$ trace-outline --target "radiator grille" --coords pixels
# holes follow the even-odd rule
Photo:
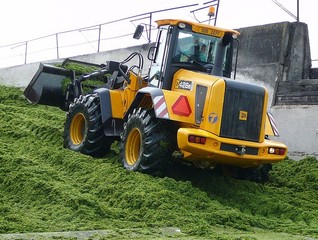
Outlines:
[[[265,90],[264,88],[253,84],[245,83],[240,82],[231,80],[226,80],[226,88],[225,92],[223,109],[222,122],[221,127],[220,136],[224,137],[244,140],[258,142],[259,140],[261,128],[264,102]]]

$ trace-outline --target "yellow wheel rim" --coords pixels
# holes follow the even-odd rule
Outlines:
[[[81,144],[84,138],[85,133],[85,129],[86,121],[84,115],[81,113],[77,113],[73,118],[71,122],[70,129],[70,138],[73,144],[77,145]]]
[[[126,155],[125,153],[127,163],[130,165],[134,165],[137,161],[139,157],[141,144],[141,139],[142,139],[140,130],[137,128],[133,128],[129,133],[127,137],[126,146]]]

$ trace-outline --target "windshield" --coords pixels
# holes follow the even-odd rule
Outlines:
[[[211,36],[191,32],[184,30],[179,31],[177,47],[173,59],[174,63],[197,62],[204,64],[214,64],[215,55],[216,51],[216,47],[219,40],[219,38]]]
[[[159,27],[159,31],[157,37],[157,43],[153,54],[154,58],[152,59],[149,71],[149,85],[155,86],[161,88],[161,84],[167,83],[167,86],[163,86],[164,89],[170,89],[169,82],[177,70],[181,69],[185,69],[193,71],[198,71],[207,73],[221,76],[230,77],[231,73],[232,55],[232,42],[225,46],[220,43],[221,38],[209,35],[200,34],[192,31],[191,28],[187,29],[180,29],[180,28],[168,25],[164,25]]]

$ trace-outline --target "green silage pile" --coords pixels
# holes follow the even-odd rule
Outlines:
[[[265,184],[243,181],[222,177],[210,171],[205,171],[176,164],[166,177],[155,177],[135,172],[127,172],[117,161],[117,148],[105,158],[96,159],[63,148],[63,125],[66,114],[57,108],[36,105],[32,105],[25,100],[20,89],[1,86],[0,91],[0,234],[15,233],[68,231],[105,229],[113,231],[110,237],[119,239],[132,238],[149,239],[158,238],[195,239],[309,239],[318,238],[318,161],[310,157],[300,161],[286,160],[273,166],[270,181]],[[161,230],[171,228],[181,229],[173,234],[163,234]]]

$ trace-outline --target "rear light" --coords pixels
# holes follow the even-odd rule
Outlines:
[[[192,143],[205,144],[206,142],[206,138],[204,137],[197,136],[193,135],[189,135],[188,140],[188,141]]]
[[[271,154],[280,155],[284,155],[285,153],[285,149],[281,148],[277,148],[271,147],[268,149],[268,153]]]

